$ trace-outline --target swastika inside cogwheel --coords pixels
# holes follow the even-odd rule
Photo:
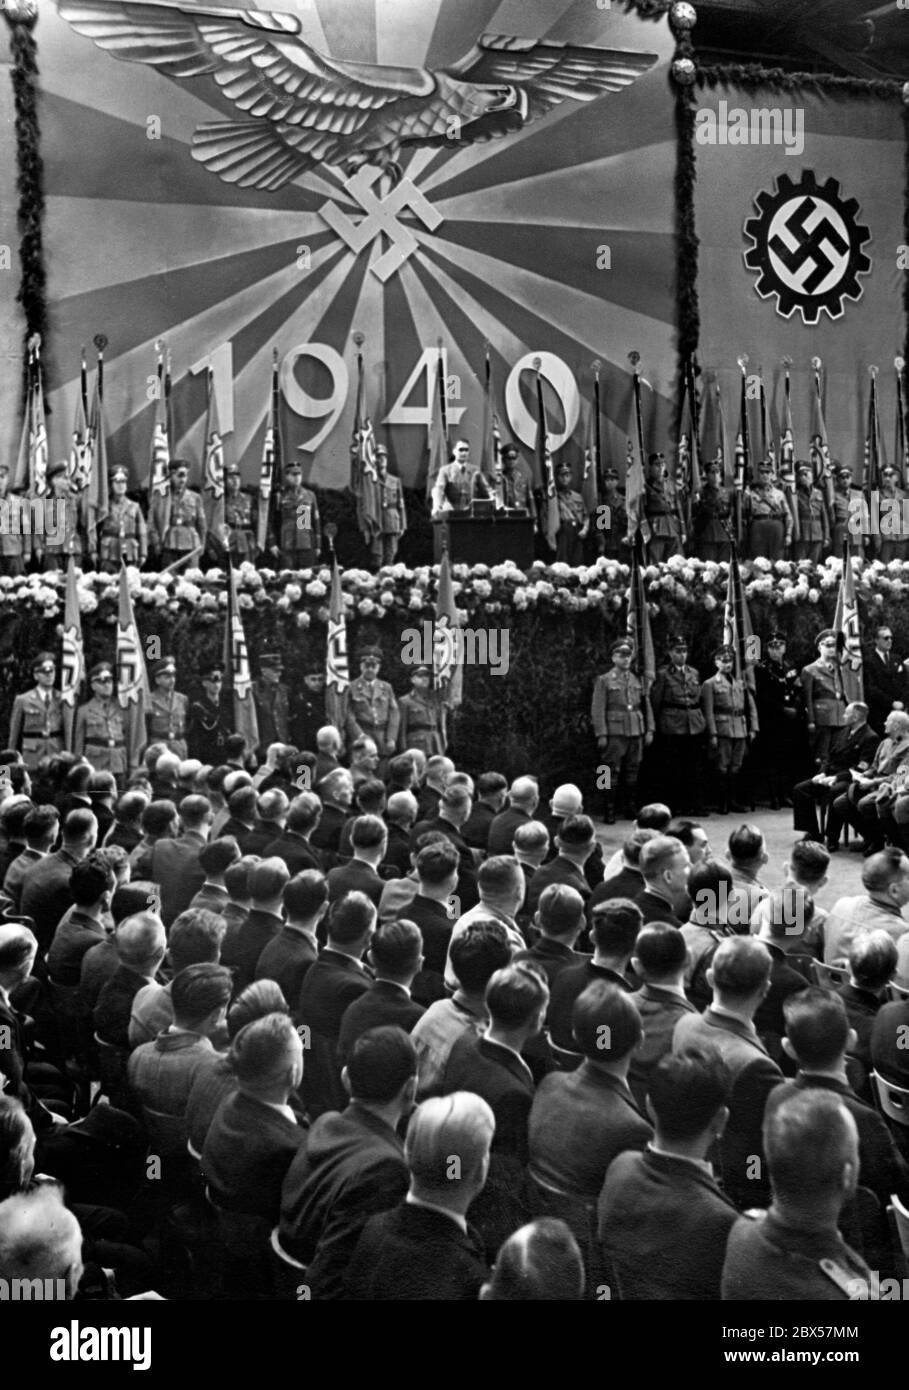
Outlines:
[[[774,192],[763,190],[753,199],[759,214],[745,221],[744,232],[753,245],[744,254],[745,266],[758,273],[755,289],[762,298],[776,296],[778,313],[787,318],[798,310],[805,324],[815,324],[822,310],[834,320],[842,315],[845,300],[859,300],[864,289],[858,277],[871,271],[871,261],[862,248],[871,239],[868,227],[858,223],[859,206],[855,198],[841,199],[839,181],[831,177],[819,185],[812,170],[805,170],[797,183],[784,173],[777,178]]]

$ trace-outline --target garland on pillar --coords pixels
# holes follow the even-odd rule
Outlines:
[[[17,297],[22,306],[25,319],[23,339],[23,398],[27,383],[27,343],[34,333],[40,334],[43,342],[47,342],[46,274],[43,243],[44,191],[38,114],[39,76],[36,43],[34,33],[37,17],[36,0],[3,0],[3,15],[11,31],[12,81],[14,91],[19,203],[17,213],[21,278]]]

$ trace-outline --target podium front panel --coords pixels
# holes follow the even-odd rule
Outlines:
[[[466,515],[442,518],[433,522],[434,543],[433,558],[435,563],[440,562],[446,544],[451,563],[496,565],[509,559],[521,569],[528,569],[534,560],[534,529],[532,518],[476,518]]]

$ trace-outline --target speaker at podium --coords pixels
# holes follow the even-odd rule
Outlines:
[[[468,510],[452,510],[433,520],[433,562],[439,563],[446,548],[451,563],[495,565],[510,560],[521,569],[528,569],[534,559],[534,522],[525,509],[497,509],[494,499],[475,499]]]

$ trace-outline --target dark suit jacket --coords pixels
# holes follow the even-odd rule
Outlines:
[[[624,867],[620,872],[599,884],[594,890],[587,904],[587,916],[589,922],[594,908],[598,903],[624,897],[633,902],[643,893],[645,886],[642,874],[637,868]]]
[[[783,1058],[781,1040],[785,1033],[784,1004],[788,998],[808,987],[808,980],[790,965],[783,950],[766,939],[764,943],[771,955],[772,961],[769,990],[756,1011],[753,1021],[759,1035],[772,1058],[780,1064]]]
[[[370,1218],[365,1225],[347,1270],[346,1283],[349,1298],[356,1301],[475,1301],[489,1271],[478,1238],[469,1229],[466,1235],[451,1218],[442,1213],[403,1203],[390,1211]]]
[[[20,901],[20,911],[33,919],[39,944],[39,952],[42,956],[48,949],[60,919],[73,902],[68,888],[72,869],[77,861],[66,849],[61,849],[39,860],[31,867],[23,880]]]
[[[444,972],[454,922],[443,904],[417,893],[411,902],[396,913],[396,918],[412,921],[419,927],[423,938],[424,965],[414,980],[412,986],[412,997],[420,1004],[427,1005],[448,996],[444,984]]]
[[[326,947],[306,975],[301,988],[296,1018],[310,1029],[310,1045],[306,1055],[302,1090],[311,1118],[327,1110],[342,1109],[347,1098],[340,1080],[340,1067],[337,1057],[337,1046],[344,1013],[349,1005],[373,986],[372,975],[351,958]]]
[[[130,1050],[128,1033],[132,1004],[136,994],[149,982],[147,978],[138,974],[120,963],[100,992],[93,1013],[94,1029],[103,1041]]]
[[[515,961],[527,960],[536,964],[545,973],[551,990],[561,974],[569,968],[583,966],[589,958],[559,942],[541,935],[529,950],[517,953]]]
[[[584,876],[590,888],[594,889],[603,882],[605,864],[601,846],[597,844],[594,850],[585,863],[584,868]],[[550,835],[550,848],[543,862],[548,862],[558,854],[558,848],[555,842],[565,818],[555,816],[550,812],[545,815],[534,817],[542,822]]]
[[[833,1077],[819,1076],[800,1071],[795,1078],[784,1082],[770,1092],[766,1104],[765,1116],[771,1114],[780,1104],[794,1094],[811,1089],[822,1089],[837,1095],[856,1121],[859,1141],[860,1185],[871,1190],[886,1207],[892,1193],[896,1193],[905,1204],[909,1199],[909,1167],[899,1153],[885,1121],[875,1109],[863,1103],[849,1086]]]
[[[686,1159],[647,1151],[620,1153],[610,1165],[598,1204],[599,1237],[610,1258],[622,1300],[675,1300],[718,1301],[726,1246],[730,1229],[739,1215],[736,1208],[708,1174]]]
[[[479,903],[479,895],[476,873],[470,849],[459,830],[448,821],[440,818],[422,821],[417,824],[411,833],[411,849],[421,834],[431,831],[437,831],[445,835],[453,843],[459,854],[459,876],[455,891],[460,900],[462,913]]]
[[[262,857],[277,857],[283,860],[292,876],[307,869],[322,870],[321,856],[302,835],[286,829],[265,847]]]
[[[451,1049],[442,1075],[440,1088],[442,1095],[464,1090],[474,1092],[489,1104],[495,1116],[496,1126],[492,1147],[495,1152],[510,1155],[525,1163],[527,1158],[527,1125],[534,1094],[534,1082],[528,1068],[506,1048],[468,1031],[458,1038]]]
[[[837,989],[845,1005],[850,1025],[857,1032],[857,1040],[852,1053],[868,1073],[872,1067],[871,1040],[875,1021],[882,1006],[882,1000],[870,992],[848,983]]]
[[[588,985],[599,979],[615,984],[631,993],[632,987],[628,981],[610,969],[595,964],[591,958],[585,958],[581,964],[567,968],[559,974],[552,987],[547,1018],[548,1029],[555,1044],[568,1052],[576,1052],[577,1046],[572,1033],[571,1022],[573,1007],[576,1000]]]
[[[559,855],[538,868],[532,877],[525,901],[525,911],[532,916],[536,912],[540,896],[544,889],[552,884],[564,884],[577,889],[586,905],[592,892],[583,872],[571,860]]]
[[[403,1143],[394,1130],[355,1100],[342,1112],[330,1112],[319,1117],[311,1127],[305,1146],[297,1153],[284,1180],[279,1231],[281,1248],[307,1266],[306,1279],[316,1299],[343,1299],[345,1271],[367,1218],[396,1206],[404,1198],[410,1181],[403,1154]]]
[[[267,978],[274,980],[279,986],[291,1010],[296,1008],[304,978],[318,956],[318,950],[309,937],[295,928],[285,925],[264,947],[257,961],[255,972],[255,979]]]
[[[0,998],[0,1034],[4,1041],[4,1046],[0,1048],[0,1074],[7,1078],[5,1094],[15,1097],[22,1103],[36,1131],[48,1130],[53,1124],[50,1114],[34,1095],[25,1080],[25,1070],[28,1059],[27,1040],[22,1018],[15,1008]]]
[[[470,816],[462,828],[462,832],[467,843],[472,847],[487,851],[489,833],[492,822],[496,814],[489,805],[478,800],[474,802]]]
[[[642,1042],[632,1057],[628,1075],[629,1085],[639,1105],[644,1108],[650,1075],[661,1059],[671,1051],[673,1034],[677,1022],[683,1014],[696,1012],[695,1007],[684,998],[670,991],[645,983],[631,998],[641,1015],[644,1032]]]
[[[268,838],[263,842],[261,834],[261,828],[255,824],[248,826],[231,815],[219,829],[217,838],[233,837],[237,842],[243,855],[250,854],[262,854],[263,843],[269,843]],[[270,837],[274,838],[273,828]]]
[[[652,1137],[652,1127],[626,1085],[585,1059],[575,1072],[554,1072],[542,1079],[532,1106],[529,1122],[530,1173],[548,1187],[590,1203],[597,1201],[609,1165],[617,1155],[628,1149],[642,1149]]]
[[[222,948],[222,962],[234,969],[236,993],[240,992],[255,979],[259,959],[266,946],[279,935],[283,926],[282,919],[272,913],[253,908],[233,939],[227,951]]]
[[[879,736],[873,728],[866,724],[857,729],[845,726],[835,732],[824,771],[831,775],[848,773],[849,769],[863,762],[871,763],[880,740]]]
[[[517,827],[528,823],[533,817],[523,810],[509,806],[495,816],[490,823],[486,849],[488,856],[513,855],[513,842],[514,832]]]
[[[328,803],[323,803],[321,817],[317,826],[310,836],[310,842],[313,847],[321,851],[325,851],[331,854],[337,854],[341,831],[348,813],[336,806]],[[323,864],[334,862],[323,855]]]
[[[203,885],[193,896],[189,906],[193,908],[201,908],[222,915],[229,898],[227,890],[214,885]]]
[[[868,722],[873,729],[882,732],[885,719],[890,712],[894,701],[906,702],[909,695],[909,680],[899,661],[892,658],[886,666],[875,648],[863,658],[864,698],[869,707]]]
[[[382,861],[381,870],[394,871],[387,874],[383,873],[383,877],[402,877],[411,871],[410,854],[410,834],[399,825],[395,823],[387,823],[388,841],[385,859]]]
[[[426,1010],[417,1003],[398,985],[380,979],[375,981],[372,987],[349,1005],[342,1018],[338,1046],[338,1059],[343,1067],[356,1039],[369,1029],[382,1026],[397,1026],[409,1033]]]
[[[871,1057],[874,1068],[880,1075],[897,1085],[909,1089],[909,1049],[898,1044],[909,1036],[909,1032],[900,1032],[900,1028],[909,1030],[909,1001],[899,1001],[884,1005],[874,1020],[871,1036]]]
[[[151,857],[150,879],[159,885],[161,900],[161,916],[166,928],[170,928],[174,920],[190,903],[205,881],[205,872],[199,863],[198,856],[206,841],[202,835],[189,831],[174,839],[163,839],[156,842]]]
[[[209,1128],[202,1155],[202,1168],[216,1204],[225,1210],[260,1216],[273,1224],[280,1213],[282,1185],[289,1167],[306,1138],[306,1124],[294,1123],[272,1107],[238,1091],[223,1100]]]
[[[374,868],[361,860],[351,859],[348,863],[331,869],[328,874],[329,901],[333,902],[352,891],[364,892],[377,907],[382,894],[383,882]]]
[[[665,899],[645,887],[633,900],[643,913],[644,926],[651,922],[661,922],[681,928],[682,922]]]

